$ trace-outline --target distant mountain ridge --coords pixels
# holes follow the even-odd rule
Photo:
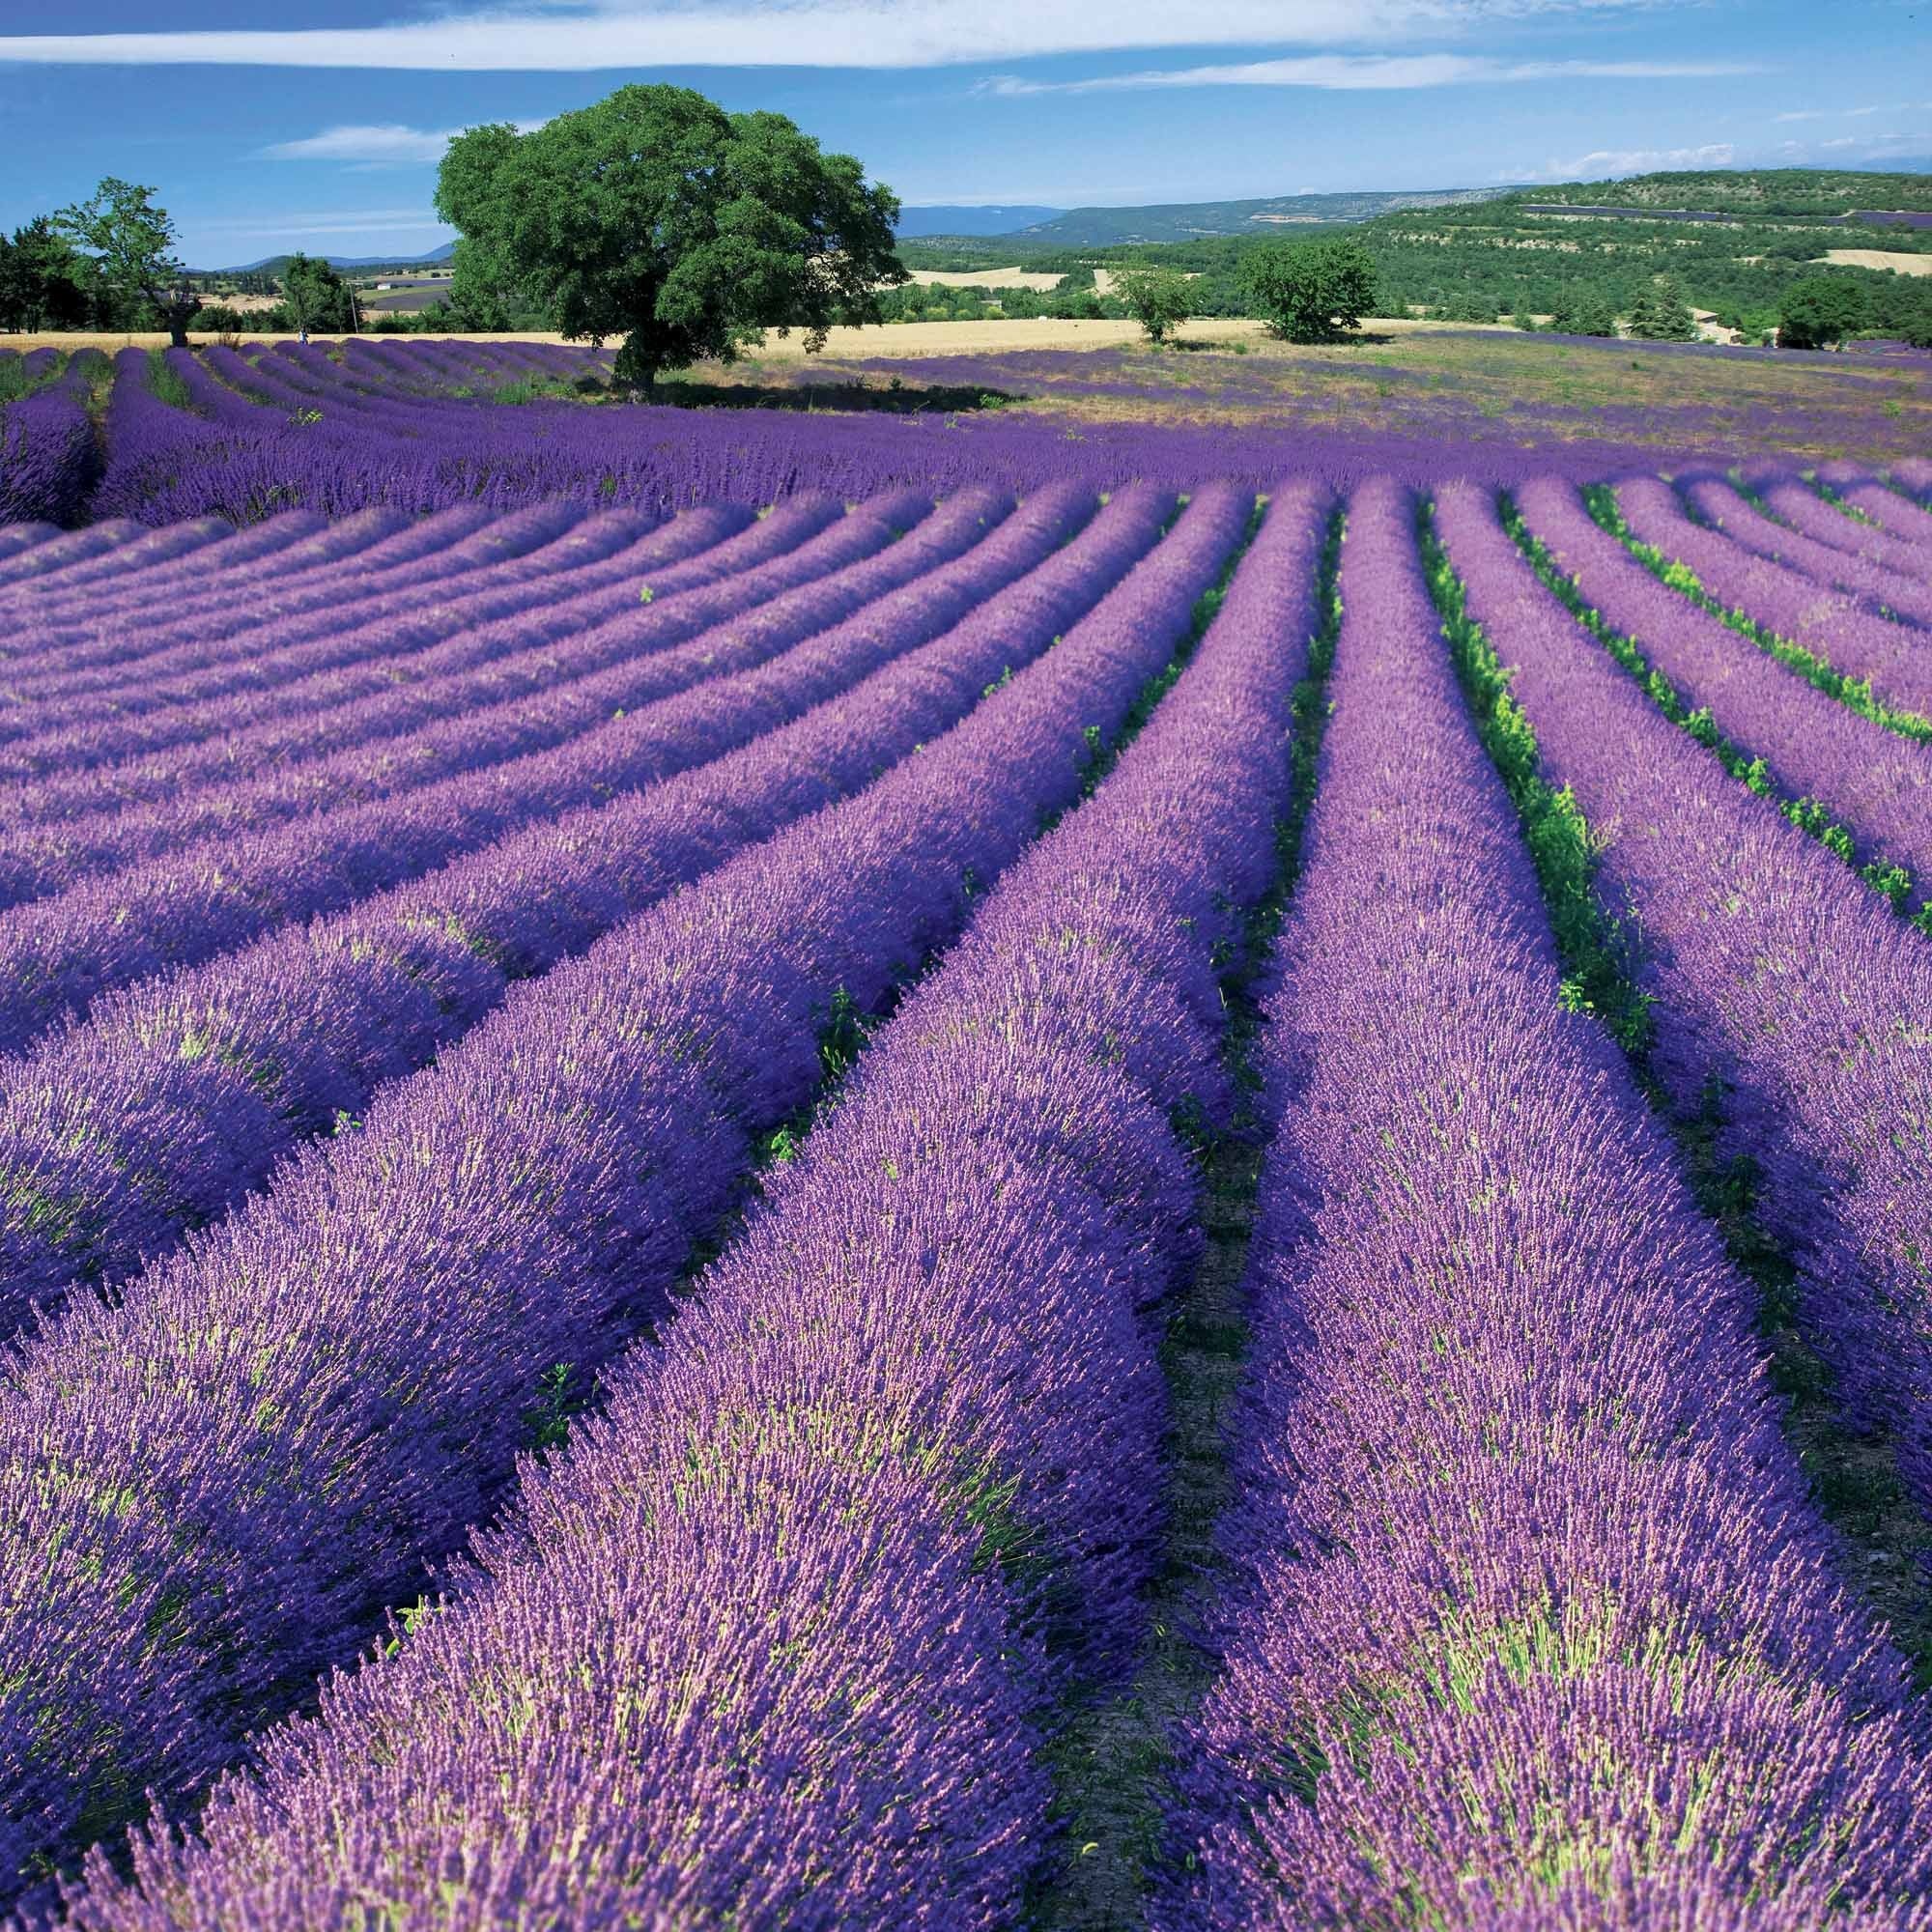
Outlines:
[[[1325,193],[1125,208],[1085,207],[1014,230],[1010,239],[1037,245],[1096,246],[1181,242],[1267,234],[1297,227],[1358,222],[1402,210],[1461,206],[1493,199],[1513,190],[1497,187]]]
[[[355,258],[327,255],[321,258],[334,269],[360,271],[383,270],[400,270],[445,265],[454,256],[455,244],[452,241],[426,254],[406,256],[389,255]],[[199,278],[213,278],[226,275],[274,273],[286,266],[294,251],[283,251],[250,264],[204,270],[191,270],[190,273]]]
[[[1407,190],[1368,190],[1144,206],[1056,209],[1042,206],[940,204],[906,207],[896,229],[900,241],[1010,241],[1017,252],[1177,242],[1293,233],[1297,228],[1359,223],[1410,211],[1465,207],[1509,198],[1533,198],[1539,205],[1611,205],[1660,215],[1690,211],[1730,218],[1870,210],[1932,211],[1932,157],[1916,157],[1867,164],[1864,168],[1732,168],[1661,173],[1587,183]],[[339,270],[406,270],[448,264],[456,247],[452,242],[421,256],[325,257]],[[290,259],[285,251],[242,267],[192,271],[202,277],[277,272]]]
[[[1716,213],[1733,218],[1830,216],[1855,211],[1932,212],[1932,164],[1920,156],[1852,168],[1733,168],[1652,173],[1607,182],[1561,184],[1527,191],[1539,205],[1609,205],[1666,216],[1690,212],[1702,216]]]

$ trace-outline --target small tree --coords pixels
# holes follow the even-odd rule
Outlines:
[[[1617,316],[1614,302],[1604,290],[1586,286],[1565,296],[1556,305],[1552,327],[1556,333],[1609,338],[1617,335]]]
[[[1867,326],[1867,306],[1863,291],[1849,277],[1821,274],[1804,278],[1787,291],[1780,305],[1776,339],[1779,347],[1805,350],[1816,350],[1838,345],[1848,335]]]
[[[176,347],[186,347],[186,325],[201,303],[174,251],[177,237],[169,215],[153,202],[154,189],[110,177],[102,179],[90,200],[62,209],[54,218],[54,226],[83,259],[106,303],[116,314],[145,310],[162,325]]]
[[[1291,342],[1313,343],[1343,339],[1374,306],[1377,271],[1372,258],[1361,244],[1346,239],[1306,242],[1269,242],[1253,249],[1242,265],[1242,287],[1250,312],[1264,320],[1273,333]]]
[[[875,288],[908,279],[893,249],[899,201],[848,156],[825,154],[786,117],[771,113],[730,114],[691,89],[628,85],[590,108],[558,116],[528,134],[500,125],[471,129],[452,143],[440,165],[436,207],[475,246],[477,267],[555,316],[562,333],[574,338],[624,337],[615,371],[618,381],[650,389],[659,372],[710,356],[728,361],[768,328],[804,328],[808,350],[819,350],[832,324],[842,317],[880,320]]]
[[[1629,321],[1629,332],[1634,338],[1658,341],[1690,341],[1697,338],[1695,320],[1677,283],[1669,275],[1658,275],[1652,279],[1634,306]]]
[[[282,297],[292,326],[302,332],[356,333],[357,320],[353,292],[327,260],[298,253],[289,257],[280,276]]]
[[[1173,329],[1184,323],[1190,314],[1192,294],[1186,274],[1158,265],[1129,269],[1115,274],[1113,290],[1152,343],[1162,344]]]
[[[1456,292],[1443,306],[1443,319],[1463,323],[1493,324],[1499,319],[1499,311],[1494,302],[1478,291],[1464,288]]]

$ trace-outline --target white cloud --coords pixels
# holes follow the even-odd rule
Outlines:
[[[1807,110],[1780,114],[1775,117],[1776,124],[1791,124],[1808,122],[1826,118],[1823,110]]]
[[[1824,141],[1818,144],[1820,151],[1832,151],[1848,149],[1863,145],[1859,138],[1847,136]]]
[[[1414,55],[1313,55],[1238,64],[1147,71],[1050,83],[1005,75],[982,83],[981,92],[1009,97],[1201,86],[1299,87],[1341,90],[1405,90],[1462,84],[1539,82],[1576,78],[1615,79],[1713,78],[1761,73],[1764,68],[1743,64],[1584,61],[1507,62],[1484,57],[1437,53]]]
[[[274,144],[261,151],[262,157],[279,159],[305,159],[364,163],[432,163],[439,160],[458,130],[425,130],[399,125],[347,125],[331,128],[308,137]]]
[[[350,125],[331,127],[314,135],[272,145],[260,151],[264,158],[330,161],[363,166],[435,164],[462,129],[420,129],[398,124]],[[544,124],[533,120],[514,123],[520,132],[527,132]]]
[[[406,233],[435,236],[445,239],[454,232],[425,208],[419,207],[302,213],[284,217],[243,217],[196,223],[198,234],[233,239],[331,236],[365,233]]]
[[[1661,171],[1728,167],[1736,160],[1736,151],[1732,143],[1715,143],[1694,147],[1661,149],[1599,150],[1569,159],[1550,161],[1546,167],[1517,175],[1517,179],[1554,181],[1586,181]]]
[[[1638,8],[1656,0],[1190,0],[1182,7],[1166,0],[512,0],[485,11],[355,28],[196,30],[0,37],[0,62],[104,64],[200,64],[452,71],[579,71],[686,66],[892,69],[1165,46],[1371,44],[1426,31],[1446,32],[1529,16]]]

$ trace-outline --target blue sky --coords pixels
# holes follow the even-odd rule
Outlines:
[[[1119,203],[1602,177],[1652,167],[1861,160],[1932,152],[1932,0],[69,0],[60,8],[0,5],[0,222],[11,227],[117,173],[156,186],[196,266],[234,264],[290,245],[337,254],[406,253],[448,238],[429,212],[436,158],[447,131],[492,119],[534,123],[639,78],[692,84],[732,107],[785,111],[828,145],[856,153],[908,202]]]

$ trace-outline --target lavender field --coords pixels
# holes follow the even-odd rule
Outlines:
[[[756,509],[798,490],[856,497],[883,487],[1031,489],[1075,476],[1101,490],[1134,479],[1182,490],[1231,480],[1265,493],[1293,478],[1345,488],[1378,474],[1427,487],[1452,475],[1502,487],[1544,473],[1591,484],[1625,469],[1726,469],[1744,464],[1913,463],[1932,444],[1932,352],[1857,350],[1827,357],[1670,343],[1611,343],[1489,330],[1435,330],[1336,348],[1203,347],[1197,353],[1099,351],[746,359],[662,384],[655,408],[612,396],[612,353],[554,343],[356,339],[327,345],[280,341],[191,350],[0,354],[20,399],[0,405],[0,517],[164,525],[211,515],[241,524],[298,507],[330,519],[376,507],[418,515],[462,505],[504,510],[564,497],[658,515],[727,499]],[[945,335],[932,326],[902,330],[908,342]]]
[[[1804,1928],[1932,1928],[1932,469],[1882,411],[1924,378],[1845,356],[1810,455],[1683,412],[1572,438],[1429,397],[1379,435],[1273,408],[1290,377],[1223,357],[1197,395],[1124,413],[1113,367],[870,370],[835,410],[758,392],[702,410],[608,401],[609,356],[560,346],[363,341],[37,360],[0,427],[0,1914],[97,1932],[528,1927]]]

